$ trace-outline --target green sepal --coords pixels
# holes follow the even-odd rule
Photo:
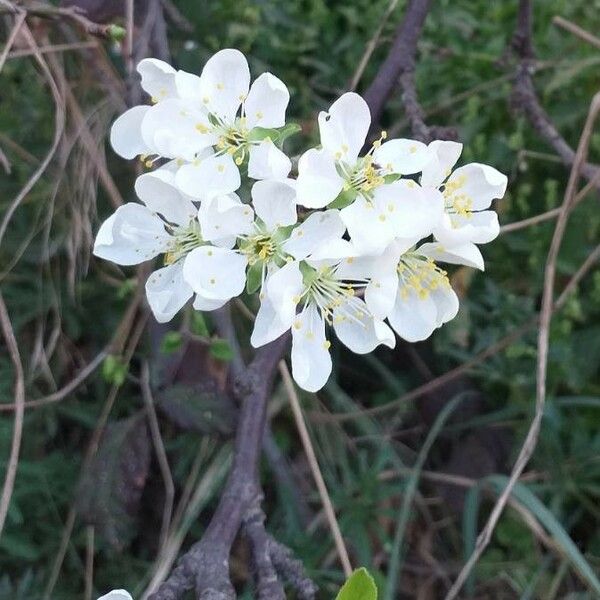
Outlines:
[[[280,147],[286,139],[292,135],[300,131],[301,127],[297,124],[293,123],[289,123],[281,128],[272,128],[254,127],[248,134],[248,142],[259,142],[268,138]]]
[[[395,182],[401,179],[401,175],[396,173],[392,173],[384,176],[384,180],[385,184],[387,184]]]
[[[357,191],[353,189],[343,190],[329,205],[328,208],[335,209],[341,209],[346,207],[353,203],[358,195]]]
[[[303,278],[303,284],[307,287],[316,279],[318,275],[318,271],[307,263],[303,261],[299,263],[299,268]]]
[[[254,294],[260,287],[262,283],[263,261],[257,261],[247,269],[246,289],[247,294]]]

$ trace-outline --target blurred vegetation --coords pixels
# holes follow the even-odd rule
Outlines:
[[[462,298],[460,315],[425,343],[360,357],[337,347],[333,380],[318,397],[302,396],[315,446],[355,565],[366,565],[385,594],[387,564],[404,495],[433,419],[425,413],[428,397],[406,402],[382,414],[335,422],[322,417],[386,404],[427,380],[463,363],[534,316],[539,307],[544,263],[554,227],[552,221],[504,235],[484,248],[486,274],[456,268],[452,275]],[[0,538],[0,599],[42,599],[61,541],[69,510],[77,500],[82,514],[95,514],[94,590],[126,587],[137,597],[152,573],[164,494],[159,470],[139,422],[143,403],[138,380],[141,359],[153,358],[149,339],[144,336],[128,367],[109,362],[66,400],[26,412],[22,455],[5,531]],[[541,544],[529,522],[513,508],[507,509],[469,587],[474,598],[595,598],[555,526],[574,541],[590,571],[600,573],[600,271],[590,273],[552,322],[547,405],[539,445],[522,484],[522,502],[542,523],[554,546]],[[60,389],[107,344],[132,296],[132,271],[120,271],[89,258],[93,233],[112,208],[102,191],[95,197],[96,181],[79,145],[64,144],[47,172],[18,209],[0,249],[1,283],[26,368],[28,400]],[[429,123],[456,126],[465,148],[463,160],[490,163],[509,175],[509,192],[497,206],[502,224],[513,222],[558,207],[569,173],[543,141],[509,107],[511,59],[506,50],[514,27],[516,1],[438,0],[428,18],[419,47],[416,85]],[[443,484],[431,474],[449,472],[463,475],[488,451],[479,432],[496,448],[506,447],[486,475],[505,472],[519,449],[532,414],[535,392],[536,331],[531,331],[434,396],[446,405],[460,394],[477,400],[477,409],[463,408],[448,417],[424,462],[413,507],[399,548],[401,573],[396,598],[438,598],[456,574],[493,497],[494,483],[480,485],[480,495]],[[293,153],[316,141],[315,114],[345,90],[390,1],[261,0],[179,1],[178,6],[195,27],[194,33],[170,32],[174,64],[196,73],[210,54],[223,47],[237,47],[248,55],[254,73],[271,70],[287,83],[292,94],[289,118],[302,124],[303,133],[287,142]],[[600,51],[550,24],[557,13],[597,33],[600,1],[545,0],[535,3],[534,40],[541,67],[534,80],[541,100],[565,138],[575,146],[592,95],[597,91]],[[295,491],[278,484],[265,461],[264,478],[269,530],[295,550],[321,588],[322,598],[333,598],[343,578],[324,519],[315,517],[320,507],[282,390],[274,391],[272,431],[301,487]],[[199,538],[218,496],[218,485],[228,461],[227,422],[214,393],[204,391],[188,402],[174,391],[160,421],[179,499],[185,486],[204,479],[207,491],[179,522],[185,547]],[[9,59],[3,70],[0,97],[0,144],[13,169],[0,177],[0,210],[2,214],[47,151],[53,134],[53,108],[49,94],[30,58]],[[596,192],[573,212],[559,257],[557,293],[598,243],[600,223]],[[62,56],[69,81],[100,141],[114,113],[75,52]],[[90,530],[78,518],[51,599],[70,600],[83,597],[86,547]],[[120,384],[101,458],[79,478],[88,443],[114,383]],[[386,53],[406,3],[400,0],[358,86],[365,89]],[[107,150],[107,160],[125,200],[133,199],[131,167]],[[394,133],[409,136],[398,94],[388,104],[382,125]],[[12,403],[13,372],[4,353],[0,362],[0,398]],[[13,421],[10,412],[0,417],[0,458],[8,457]],[[122,489],[132,476],[122,458],[134,454],[140,474],[138,498]],[[203,337],[210,332],[210,323],[187,314],[181,327]],[[173,405],[195,412],[195,430],[182,431]],[[160,349],[167,359],[182,343],[178,333],[166,337]],[[246,575],[242,552],[231,565],[242,592]],[[212,376],[229,356],[213,342]],[[600,161],[600,133],[593,135],[590,161]],[[312,515],[307,526],[296,497],[306,497]],[[462,445],[470,449],[466,459],[448,462]],[[122,59],[113,47],[112,60],[122,70]]]

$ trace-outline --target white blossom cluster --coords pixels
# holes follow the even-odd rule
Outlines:
[[[483,269],[483,259],[477,245],[492,241],[499,233],[498,217],[489,205],[504,194],[508,178],[490,166],[473,163],[454,169],[463,148],[459,143],[437,140],[428,145],[408,139],[387,139],[386,132],[361,156],[371,124],[369,107],[357,93],[345,93],[318,117],[321,146],[307,150],[299,159],[296,178],[291,178],[292,163],[279,146],[291,128],[284,122],[290,94],[283,81],[266,72],[251,83],[247,60],[239,50],[225,49],[210,57],[199,77],[148,58],[138,64],[142,87],[150,96],[153,104],[133,107],[117,119],[111,131],[111,143],[117,154],[129,159],[139,156],[150,170],[138,177],[134,188],[140,201],[123,204],[101,226],[94,246],[95,255],[122,265],[135,265],[162,255],[162,266],[152,273],[146,283],[147,300],[158,322],[169,321],[191,299],[196,310],[213,311],[244,292],[259,294],[260,305],[250,342],[257,348],[292,330],[291,362],[294,380],[305,390],[317,391],[326,383],[332,368],[327,330],[332,327],[340,341],[355,353],[369,353],[380,344],[395,347],[394,331],[408,342],[422,340],[457,314],[459,302],[440,263],[460,264]],[[253,180],[248,198],[238,196],[244,178]]]

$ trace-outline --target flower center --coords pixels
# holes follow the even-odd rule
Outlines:
[[[173,264],[181,259],[194,249],[206,244],[201,235],[200,225],[197,219],[191,219],[189,225],[170,228],[172,237],[171,245],[164,257],[164,266]]]
[[[316,269],[303,264],[303,274],[305,289],[299,301],[304,298],[305,304],[314,303],[327,323],[339,322],[348,319],[362,324],[361,318],[368,315],[363,303],[356,297],[355,290],[366,286],[367,280],[346,281],[340,279],[337,275],[335,267],[323,267]]]
[[[372,196],[372,191],[377,187],[385,183],[385,170],[374,163],[373,153],[387,136],[387,132],[382,131],[380,138],[374,142],[372,146],[366,155],[358,159],[355,165],[351,166],[342,160],[343,152],[337,152],[335,156],[337,160],[338,171],[345,181],[344,188],[345,191],[352,190],[368,199]]]
[[[415,253],[409,253],[401,257],[397,269],[399,280],[399,288],[402,299],[406,299],[411,291],[415,292],[419,298],[424,300],[429,296],[430,292],[440,287],[450,286],[446,271],[437,266],[431,258],[422,256]]]
[[[446,209],[449,213],[459,215],[465,217],[470,217],[472,212],[473,202],[472,198],[466,194],[458,192],[466,184],[466,176],[463,175],[452,180],[446,183],[443,190],[443,194],[445,202]]]

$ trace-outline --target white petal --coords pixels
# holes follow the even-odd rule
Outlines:
[[[141,204],[127,203],[117,209],[113,215],[103,223],[98,233],[93,250],[94,255],[121,265],[135,265],[151,259],[167,250],[172,238],[165,230],[163,221],[149,209]]]
[[[182,166],[176,174],[176,184],[182,192],[194,198],[208,198],[218,195],[224,195],[234,192],[240,187],[241,181],[239,170],[231,156],[226,154],[218,156],[214,155]]]
[[[288,89],[282,81],[270,73],[263,73],[253,82],[244,105],[244,110],[247,121],[248,128],[251,129],[257,126],[267,128],[277,128],[285,126],[285,114],[289,101],[290,97]]]
[[[333,103],[328,112],[320,112],[318,119],[322,146],[331,156],[336,157],[349,164],[354,164],[365,141],[371,122],[370,110],[362,97],[355,93],[350,92],[343,95]]]
[[[397,269],[399,258],[403,249],[397,248],[393,243],[383,254],[375,259],[370,275],[370,280],[365,290],[365,301],[373,315],[381,319],[386,318],[392,309],[395,299],[398,287],[398,280]]]
[[[278,338],[290,328],[290,324],[289,320],[282,320],[279,312],[276,311],[270,299],[265,295],[262,299],[261,304],[256,316],[253,329],[250,340],[252,346],[256,348],[264,345]]]
[[[418,141],[407,139],[393,139],[384,143],[374,151],[373,156],[376,163],[388,173],[395,173],[403,175],[407,175],[420,172],[430,159],[430,155],[426,145]]]
[[[499,234],[500,228],[497,214],[493,211],[483,211],[466,214],[466,216],[451,214],[447,214],[443,220],[441,226],[435,229],[433,233],[437,240],[444,245],[450,246],[457,245],[461,245],[467,242],[471,242],[479,244],[487,243],[496,238]]]
[[[265,224],[268,230],[272,231],[277,228],[297,223],[296,194],[295,187],[292,180],[263,180],[256,182],[253,186],[251,191],[252,201],[256,214]]]
[[[236,194],[218,196],[204,200],[198,212],[198,216],[201,226],[202,237],[207,241],[215,242],[224,238],[234,238],[243,234],[250,234],[253,230],[254,212],[249,206],[242,203]]]
[[[154,58],[147,58],[140,61],[137,66],[137,70],[141,77],[141,86],[144,91],[152,97],[154,101],[158,102],[168,98],[177,96],[177,91],[175,85],[175,77],[176,71],[172,66],[165,62]]]
[[[437,319],[438,327],[451,320],[457,315],[459,307],[459,301],[458,297],[450,285],[438,286],[435,290],[429,291],[435,303],[437,311]]]
[[[332,209],[325,211],[313,212],[307,219],[293,230],[288,240],[284,242],[283,247],[285,251],[293,256],[298,260],[304,259],[321,246],[329,242],[334,239],[342,237],[346,229],[338,210]]]
[[[242,293],[246,280],[245,271],[247,264],[246,257],[232,250],[210,246],[202,246],[191,251],[185,258],[183,269],[184,278],[196,293],[210,300],[217,300],[230,299]]]
[[[304,288],[302,274],[299,267],[299,263],[294,261],[286,264],[280,269],[271,274],[265,283],[262,290],[270,301],[274,309],[278,313],[281,323],[287,323],[288,329],[294,319],[299,298]]]
[[[113,123],[110,134],[110,143],[115,152],[123,158],[132,159],[139,155],[147,154],[151,151],[149,146],[144,140],[142,136],[142,122],[145,116],[151,107],[149,106],[136,106],[131,108],[124,113]]]
[[[334,160],[325,150],[318,150],[313,148],[304,153],[299,159],[297,185],[297,203],[309,208],[321,208],[326,206],[336,198],[343,188],[344,181],[337,172]]]
[[[265,139],[260,144],[251,146],[249,151],[248,176],[254,179],[283,179],[287,177],[291,169],[291,162],[285,153],[281,150],[269,139]]]
[[[125,590],[120,589],[118,590],[114,590],[100,597],[98,600],[133,600],[132,596]]]
[[[195,297],[193,304],[193,309],[201,311],[212,311],[222,307],[229,299],[217,299],[219,300],[209,299],[205,298],[198,294]]]
[[[225,119],[229,122],[233,120],[241,103],[248,93],[250,81],[250,74],[247,60],[241,52],[235,49],[224,49],[213,55],[206,63],[201,73],[199,85],[200,97],[208,111]]]
[[[435,301],[429,293],[424,299],[411,289],[399,289],[396,298],[393,308],[388,317],[389,322],[398,335],[407,341],[412,342],[420,341],[428,338],[438,325],[438,313]]]
[[[507,177],[492,167],[477,163],[471,163],[455,170],[449,178],[447,184],[448,186],[452,183],[460,186],[451,194],[450,198],[457,196],[463,196],[471,200],[472,204],[470,209],[476,211],[487,209],[490,205],[493,199],[502,198],[506,190],[507,184]]]
[[[151,309],[156,319],[160,323],[169,322],[188,301],[192,297],[193,293],[191,287],[183,280],[183,261],[179,261],[175,263],[154,271],[147,280],[145,287],[147,299]]]
[[[172,171],[163,168],[140,175],[135,182],[135,190],[138,197],[149,209],[162,215],[167,221],[180,225],[186,225],[197,215],[197,210],[192,201],[181,193],[175,185],[175,175]]]
[[[213,128],[204,113],[188,101],[172,98],[152,106],[147,112],[142,122],[141,132],[146,145],[150,147],[152,152],[167,158],[182,158],[189,161],[193,160],[196,153],[214,144],[217,137],[209,131]]]
[[[312,393],[321,389],[327,381],[332,369],[332,363],[329,351],[329,345],[325,336],[325,323],[313,305],[308,305],[297,317],[292,327],[292,347],[291,351],[292,373],[294,379],[301,388]]]
[[[447,247],[439,243],[425,243],[416,250],[421,254],[430,257],[437,261],[446,262],[452,264],[458,264],[484,270],[484,262],[483,257],[477,246],[469,242],[459,245]]]
[[[453,166],[455,165],[462,151],[462,144],[450,141],[441,141],[437,140],[432,142],[428,145],[428,151],[430,156],[429,160],[422,170],[421,185],[429,187],[438,187],[449,176]]]
[[[333,318],[333,326],[337,336],[351,351],[360,354],[371,353],[381,342],[391,348],[395,348],[395,337],[392,331],[383,321],[373,318],[363,300],[355,299],[352,307],[343,307],[334,311]],[[346,315],[349,310],[352,316]]]

